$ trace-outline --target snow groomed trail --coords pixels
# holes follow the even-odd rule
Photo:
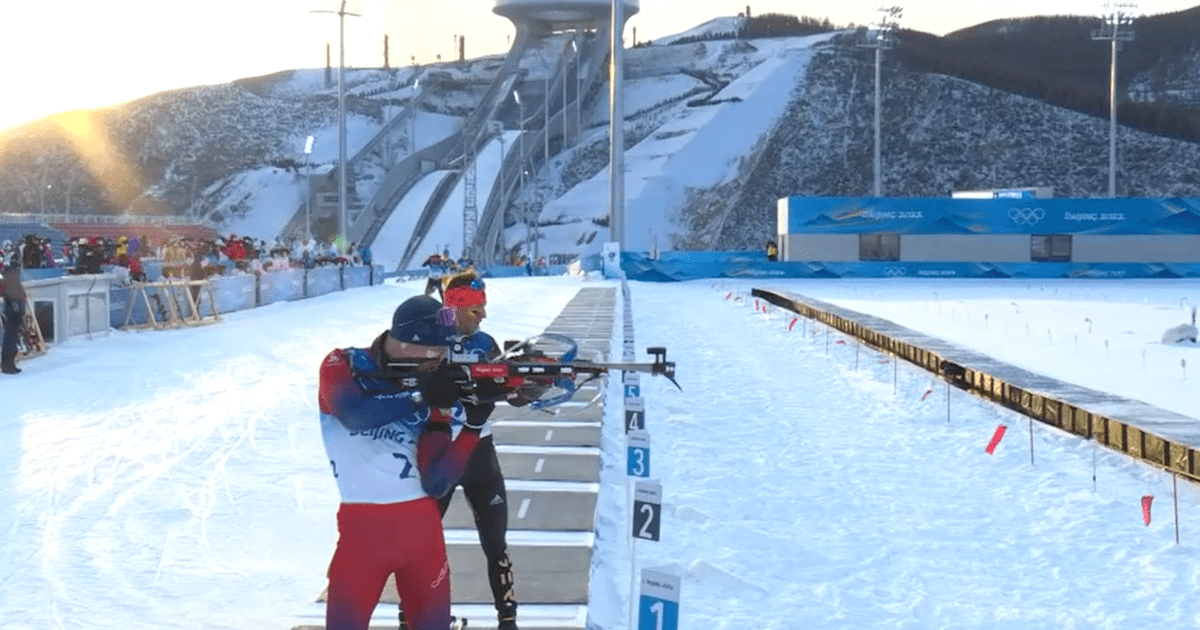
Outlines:
[[[641,566],[664,566],[684,577],[682,615],[717,620],[715,628],[879,628],[1125,628],[1169,620],[1200,621],[1200,604],[1188,597],[1163,606],[1161,588],[1189,590],[1200,585],[1194,548],[1174,546],[1168,508],[1151,528],[1142,523],[1137,505],[1149,488],[1169,497],[1170,480],[1161,473],[1042,424],[1032,428],[1038,462],[1030,464],[1028,424],[1023,417],[955,390],[949,422],[944,385],[927,374],[866,349],[834,331],[779,310],[760,313],[748,291],[699,281],[675,284],[632,284],[635,326],[640,346],[669,344],[683,392],[656,378],[642,381],[656,473],[664,486],[663,544],[641,543]],[[992,457],[984,453],[985,445],[1001,422],[1014,429]],[[1195,523],[1200,492],[1185,483],[1180,504]],[[700,309],[693,295],[702,286],[713,298]],[[1093,456],[1099,460],[1100,486],[1092,491]],[[728,493],[726,478],[744,491]],[[787,583],[782,592],[761,585]]]

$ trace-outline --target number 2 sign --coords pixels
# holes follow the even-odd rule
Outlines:
[[[635,487],[633,513],[632,517],[633,527],[632,535],[637,538],[655,541],[660,541],[660,521],[662,494],[661,486],[658,482],[638,481]]]

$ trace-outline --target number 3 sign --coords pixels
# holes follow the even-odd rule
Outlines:
[[[648,432],[639,430],[628,433],[627,438],[627,474],[632,477],[648,478],[650,474],[650,437]]]

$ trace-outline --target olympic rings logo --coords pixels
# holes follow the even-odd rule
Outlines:
[[[1037,208],[1009,208],[1008,216],[1013,222],[1019,225],[1035,225],[1045,218],[1045,211],[1039,207]]]
[[[886,277],[902,277],[907,275],[906,268],[902,267],[889,267],[885,269],[884,273]]]

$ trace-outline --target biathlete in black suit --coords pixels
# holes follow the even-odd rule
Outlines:
[[[467,424],[482,427],[479,443],[470,457],[465,472],[456,486],[461,486],[473,514],[482,549],[485,555],[487,572],[498,620],[498,630],[517,630],[516,616],[517,604],[515,596],[512,564],[507,553],[508,504],[504,477],[498,459],[488,419],[495,407],[494,403],[473,404],[465,401]],[[485,360],[493,359],[502,353],[493,337],[480,330],[481,321],[487,316],[485,283],[473,274],[462,274],[449,279],[444,290],[444,306],[454,312],[455,325],[465,350]],[[444,517],[455,491],[453,485],[447,494],[437,500]],[[511,404],[522,405],[520,398],[510,399]]]

